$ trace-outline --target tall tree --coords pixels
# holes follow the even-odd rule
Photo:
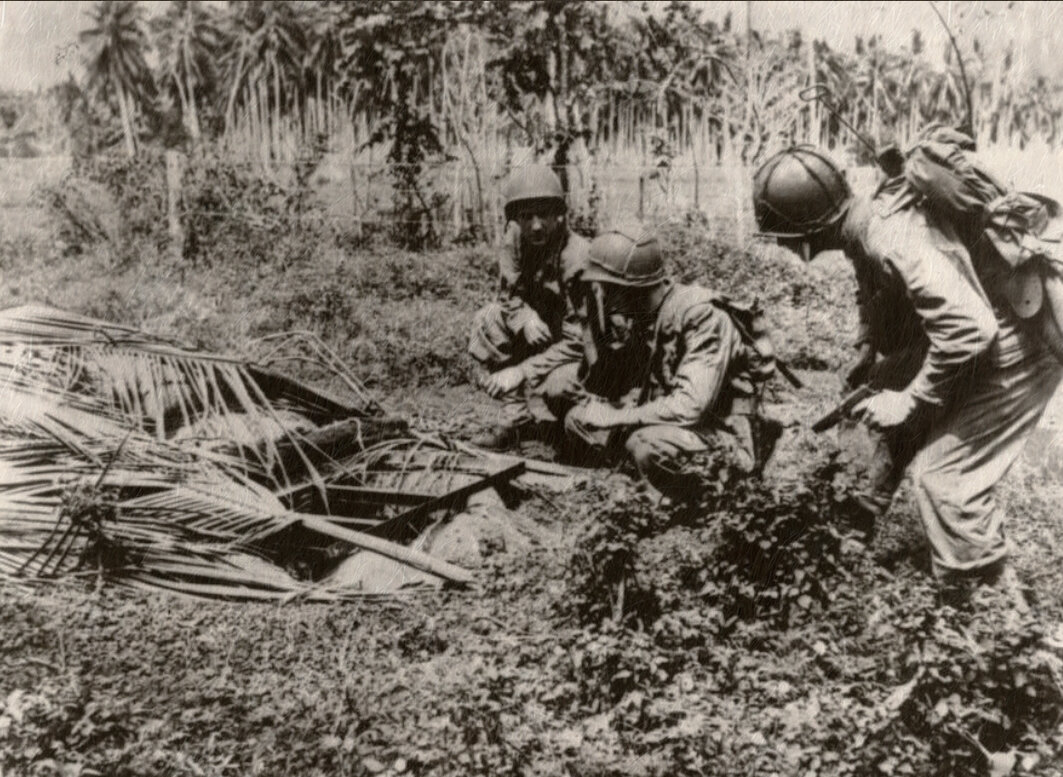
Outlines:
[[[176,92],[185,125],[190,136],[197,142],[201,135],[199,104],[210,99],[217,72],[216,60],[220,47],[221,34],[215,9],[207,4],[190,0],[173,0],[164,14],[154,20],[155,43],[159,54],[160,81],[164,87]]]
[[[152,83],[145,55],[149,45],[142,10],[136,0],[99,0],[90,11],[91,26],[80,33],[79,40],[87,49],[86,64],[90,88],[106,98],[113,96],[117,103],[128,155],[133,156],[136,152],[136,139],[133,123],[135,110],[145,99]]]
[[[312,95],[315,100],[315,131],[332,131],[337,93],[341,78],[341,64],[343,57],[342,31],[341,27],[343,10],[334,3],[323,3],[310,6],[307,30],[304,63],[304,89],[306,95]]]
[[[272,124],[278,118],[299,105],[303,95],[303,78],[307,39],[306,4],[252,0],[229,5],[227,55],[224,65],[228,95],[226,106],[226,124],[231,127],[236,119],[236,109],[242,103],[247,104],[256,99],[266,107]]]

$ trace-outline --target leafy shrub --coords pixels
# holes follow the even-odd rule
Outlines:
[[[70,173],[58,184],[44,187],[38,192],[38,198],[48,213],[66,253],[80,253],[92,245],[100,245],[110,252],[111,265],[131,266],[145,259],[149,253],[157,254],[167,243],[165,164],[161,154],[146,152],[134,158],[114,153],[90,157],[75,156]]]
[[[816,605],[830,605],[833,584],[847,577],[851,559],[843,558],[845,530],[840,509],[848,482],[840,467],[830,462],[809,474],[806,481],[770,483],[734,472],[723,456],[700,456],[701,500],[662,511],[647,492],[612,495],[578,539],[571,563],[573,584],[565,603],[587,623],[604,622],[651,625],[667,604],[677,604],[673,589],[696,591],[701,602],[717,608],[723,623],[734,625],[735,619],[764,621],[784,628],[799,621]],[[679,531],[682,524],[693,526],[686,548],[681,541],[664,545],[671,558],[659,558],[651,540],[655,535]]]
[[[261,264],[275,271],[311,260],[316,253],[334,244],[335,237],[322,213],[308,205],[309,193],[307,176],[298,174],[290,184],[261,175],[249,167],[222,156],[206,155],[192,159],[184,175],[181,198],[181,218],[185,233],[184,259],[196,265],[209,266],[226,265],[245,268]],[[297,172],[306,166],[296,166]]]
[[[569,592],[561,603],[562,612],[588,625],[609,621],[615,624],[651,624],[659,611],[654,590],[637,577],[636,570],[640,542],[660,531],[666,517],[656,507],[650,494],[629,488],[623,488],[608,495],[601,494],[605,506],[595,512],[593,520],[585,522],[582,533],[577,537],[569,565],[571,573]]]
[[[848,546],[843,543],[846,529],[841,509],[848,484],[838,466],[830,462],[814,470],[804,481],[767,483],[758,479],[723,477],[709,473],[708,480],[717,489],[707,495],[706,504],[718,526],[718,544],[712,564],[695,577],[706,600],[720,606],[725,618],[765,621],[785,628],[805,619],[814,606],[830,606],[836,586],[848,580],[854,559],[845,557]]]
[[[83,178],[101,185],[111,194],[120,214],[121,245],[127,259],[137,259],[137,248],[147,244],[159,250],[167,244],[167,200],[165,162],[162,152],[154,149],[147,149],[133,158],[115,152],[89,157],[75,157],[71,174],[76,178]]]
[[[957,774],[990,774],[996,777],[1010,773],[1023,753],[1028,768],[1058,753],[1060,731],[1057,724],[1063,711],[1063,691],[1060,658],[1042,649],[1043,627],[1033,615],[1017,616],[986,591],[975,610],[958,613],[949,609],[925,609],[913,612],[898,625],[908,647],[894,669],[909,681],[898,687],[890,706],[897,712],[888,725],[871,732],[864,760],[866,767],[898,774],[925,774],[940,777]]]

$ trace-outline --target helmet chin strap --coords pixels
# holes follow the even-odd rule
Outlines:
[[[776,238],[776,243],[794,253],[806,264],[810,263],[813,257],[812,245],[812,241],[808,236],[800,238]]]

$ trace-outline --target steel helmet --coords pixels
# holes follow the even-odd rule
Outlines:
[[[517,169],[511,174],[504,187],[503,192],[504,211],[507,219],[514,218],[514,206],[520,202],[530,200],[554,200],[563,212],[565,206],[565,197],[561,181],[555,172],[545,165],[534,164]]]
[[[753,186],[754,213],[761,235],[773,237],[804,237],[820,231],[836,223],[844,214],[852,192],[843,174],[827,156],[812,147],[800,146],[783,151],[771,157],[755,172]]]
[[[665,271],[662,253],[656,235],[641,228],[628,227],[609,230],[594,239],[588,249],[588,262],[581,279],[586,281],[633,287],[647,287],[656,285],[665,279]]]

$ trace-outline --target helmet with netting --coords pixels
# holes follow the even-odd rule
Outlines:
[[[802,146],[785,150],[769,158],[755,173],[753,185],[754,212],[760,235],[790,238],[807,236],[821,231],[838,222],[844,215],[852,192],[842,172],[826,155],[811,147]]]

